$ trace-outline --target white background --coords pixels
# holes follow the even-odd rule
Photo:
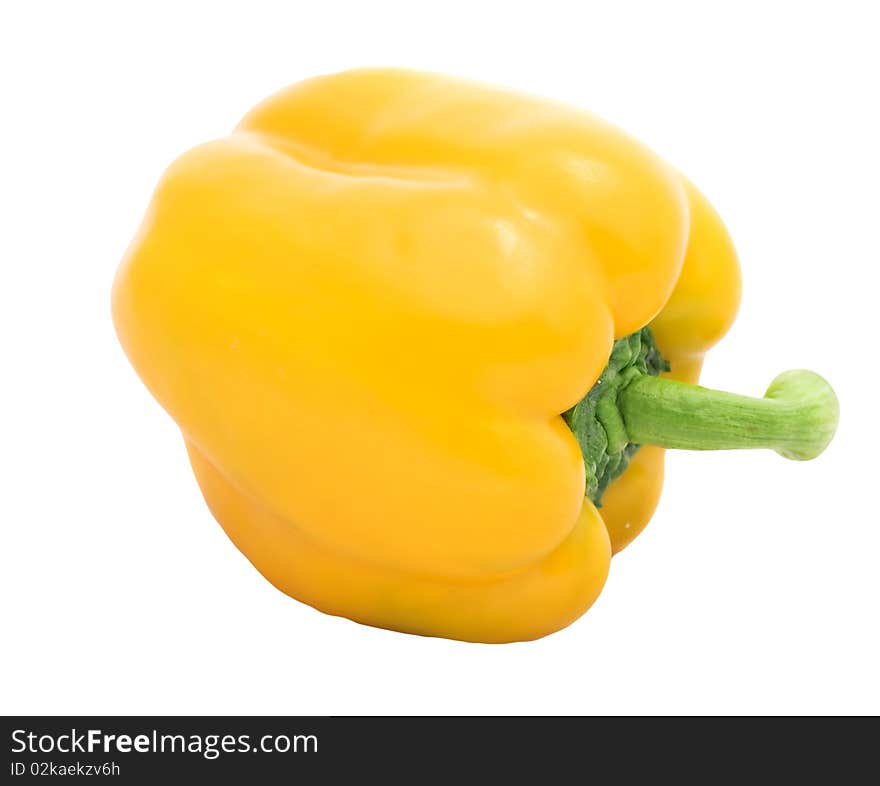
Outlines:
[[[880,711],[878,680],[878,363],[877,298],[880,224],[877,20],[871,3],[664,3],[246,2],[7,2],[0,12],[0,320],[2,324],[2,422],[0,711],[11,713],[379,713],[875,713]],[[231,545],[202,503],[175,426],[142,387],[116,343],[108,309],[112,276],[163,168],[186,147],[225,134],[252,104],[285,84],[318,73],[374,63],[449,71],[561,99],[599,112],[644,140],[698,183],[724,216],[740,251],[744,273],[744,302],[735,328],[705,363],[704,384],[756,395],[784,368],[811,367],[833,380],[843,406],[839,436],[825,455],[811,463],[786,462],[771,452],[671,455],[662,505],[644,536],[614,561],[606,590],[590,612],[570,628],[538,642],[503,646],[475,645],[396,634],[323,615],[273,590]]]

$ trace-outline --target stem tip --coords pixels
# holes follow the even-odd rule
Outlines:
[[[839,402],[831,385],[820,374],[807,370],[800,369],[782,372],[770,384],[764,397],[787,409],[793,427],[783,442],[775,448],[780,455],[793,460],[810,460],[821,454],[830,443],[835,433],[839,418]]]

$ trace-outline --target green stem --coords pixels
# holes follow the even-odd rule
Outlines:
[[[699,450],[717,450],[747,448],[770,448],[789,459],[806,460],[817,457],[831,441],[837,426],[839,407],[834,391],[822,377],[808,370],[793,370],[775,377],[762,400],[709,389],[657,376],[637,376],[617,393],[617,405],[630,442],[672,448]]]
[[[586,471],[585,493],[598,507],[608,486],[625,471],[641,445],[698,450],[749,448],[770,448],[789,459],[806,460],[819,456],[832,439],[838,422],[838,401],[830,385],[816,373],[800,370],[784,372],[772,382],[763,399],[755,399],[683,383],[659,376],[670,368],[658,349],[649,327],[614,341],[607,366],[585,397],[562,415],[581,447]]]

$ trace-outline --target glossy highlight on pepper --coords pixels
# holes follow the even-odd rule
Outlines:
[[[740,299],[740,275],[733,244],[715,211],[692,184],[641,144],[590,113],[449,77],[394,69],[366,69],[310,79],[282,91],[254,108],[230,135],[188,151],[167,169],[112,288],[114,323],[124,350],[146,386],[181,428],[194,472],[211,511],[239,549],[278,589],[325,612],[394,630],[482,642],[536,639],[572,623],[595,601],[605,581],[612,553],[627,545],[650,520],[662,487],[663,445],[691,447],[727,439],[741,412],[782,440],[806,418],[797,406],[727,402],[720,437],[709,424],[695,431],[687,407],[717,408],[705,396],[693,404],[702,358],[732,324]],[[608,481],[599,510],[589,496],[588,417],[568,424],[607,367],[615,342],[649,334],[670,369],[661,376],[631,373],[601,405],[602,460],[623,472]],[[817,389],[816,419],[836,420],[836,400],[816,380],[800,378],[782,392],[800,400]],[[797,413],[776,429],[780,410]],[[688,382],[688,394],[668,385]]]

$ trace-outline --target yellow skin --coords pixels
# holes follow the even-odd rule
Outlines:
[[[647,524],[662,488],[663,450],[644,446],[606,493],[600,513],[584,495],[585,469],[579,445],[560,415],[590,390],[607,362],[613,341],[649,324],[676,378],[696,382],[704,353],[728,330],[737,308],[741,283],[735,253],[721,221],[699,192],[654,154],[609,124],[570,108],[441,76],[393,70],[359,70],[294,84],[254,109],[230,136],[186,152],[165,174],[115,280],[112,313],[122,345],[144,382],[180,426],[206,503],[235,544],[278,589],[323,611],[380,627],[487,643],[539,638],[571,623],[591,605],[603,587],[612,553],[626,546]]]

